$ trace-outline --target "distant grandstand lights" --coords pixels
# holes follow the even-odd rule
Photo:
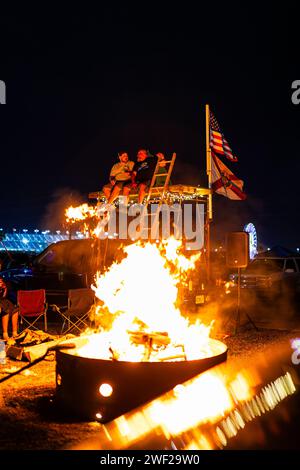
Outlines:
[[[0,244],[0,251],[6,250],[11,251],[38,252],[40,252],[48,246],[53,243],[60,241],[69,239],[69,235],[56,232],[52,234],[49,229],[42,232],[36,229],[31,233],[26,229],[18,231],[15,229],[8,233],[3,233],[2,240],[2,244]],[[78,232],[78,233],[73,235],[72,238],[77,239],[81,239],[85,236],[83,234]]]

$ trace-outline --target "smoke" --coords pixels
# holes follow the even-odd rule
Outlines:
[[[59,229],[63,229],[65,226],[65,209],[72,205],[77,206],[85,202],[86,202],[83,196],[77,191],[70,188],[59,188],[52,194],[50,203],[48,205],[45,210],[45,213],[40,223],[41,228],[46,229],[53,231]]]
[[[269,246],[270,242],[266,240],[267,234],[266,226],[264,227],[265,221],[266,205],[264,201],[250,194],[245,201],[239,201],[231,200],[216,193],[213,197],[213,220],[211,226],[211,230],[212,244],[216,246],[224,245],[226,233],[232,231],[238,231],[243,230],[244,225],[251,222],[255,225],[257,230],[259,243],[265,246]],[[207,187],[207,176],[199,157],[199,166],[177,160],[171,177],[171,184],[178,184]]]
[[[206,176],[205,172],[201,168],[201,162],[199,158],[199,167],[176,159],[176,162],[172,173],[171,180],[171,184],[179,184],[196,186],[200,185],[202,187],[206,187]]]
[[[213,198],[213,217],[211,234],[213,245],[217,246],[224,245],[226,234],[231,231],[241,231],[246,223],[253,222],[257,230],[258,242],[264,245],[264,235],[261,223],[261,219],[265,209],[263,201],[252,196],[250,196],[244,201],[229,200],[229,199],[219,195],[215,195]]]
[[[297,321],[297,306],[291,293],[286,293],[278,297],[276,302],[269,295],[264,296],[253,290],[250,292],[244,288],[241,293],[240,303],[238,306],[237,288],[231,290],[230,294],[226,294],[220,290],[213,301],[209,302],[201,308],[201,319],[206,325],[213,321],[212,336],[233,335],[236,333],[241,333],[247,330],[263,329],[270,330],[274,329],[291,330],[297,325],[299,325],[299,318]],[[209,295],[213,295],[211,291]]]
[[[234,269],[226,268],[225,252],[215,253],[212,259],[211,270],[212,278],[209,293],[209,302],[201,308],[201,316],[207,324],[214,319],[213,334],[234,334],[236,329],[240,332],[250,329],[258,328],[290,330],[299,324],[298,312],[299,308],[300,292],[297,292],[296,280],[286,276],[280,269],[271,273],[272,281],[262,286],[263,280],[271,274],[263,266],[253,271],[250,267],[240,271],[242,275],[255,277],[246,281],[248,286],[240,289],[240,302],[238,302],[238,292],[237,283],[225,285],[230,279],[228,274],[235,273]],[[251,287],[251,283],[259,284],[255,287]]]

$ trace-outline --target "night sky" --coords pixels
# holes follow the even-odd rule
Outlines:
[[[33,15],[1,16],[0,21],[1,56],[0,79],[5,81],[7,89],[7,104],[0,107],[1,202],[0,225],[5,228],[59,228],[59,208],[67,202],[87,202],[87,193],[100,189],[107,180],[110,168],[115,163],[118,151],[126,149],[133,160],[139,148],[148,148],[151,152],[178,153],[173,182],[205,185],[205,104],[209,103],[230,145],[240,160],[236,163],[225,162],[245,183],[246,201],[230,201],[221,196],[214,196],[213,239],[222,241],[225,231],[242,229],[244,223],[253,222],[257,228],[260,241],[268,246],[279,244],[294,248],[300,245],[299,197],[300,107],[291,103],[291,83],[300,77],[297,32],[297,14],[291,9],[276,18],[269,7],[264,11],[254,4],[229,6],[227,2],[198,10],[188,6],[174,4],[168,8],[149,3],[128,7],[124,1],[122,7],[102,7],[96,11],[44,12]]]

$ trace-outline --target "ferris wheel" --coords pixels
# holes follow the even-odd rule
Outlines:
[[[257,234],[256,229],[253,223],[249,223],[244,226],[243,231],[247,232],[249,235],[249,251],[250,259],[253,259],[256,255],[258,252],[258,245]]]

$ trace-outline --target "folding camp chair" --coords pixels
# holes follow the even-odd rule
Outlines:
[[[95,301],[95,295],[93,290],[89,288],[80,288],[76,289],[70,289],[68,292],[68,305],[65,307],[59,307],[56,305],[51,305],[51,307],[59,313],[63,319],[63,323],[62,328],[60,332],[65,334],[69,332],[74,329],[80,332],[84,329],[90,326],[89,317],[89,312]]]
[[[17,302],[19,310],[20,320],[25,322],[28,328],[37,329],[36,322],[42,317],[44,317],[44,330],[47,331],[47,308],[45,290],[43,289],[39,289],[37,290],[28,290],[30,291],[19,290],[17,293]]]

